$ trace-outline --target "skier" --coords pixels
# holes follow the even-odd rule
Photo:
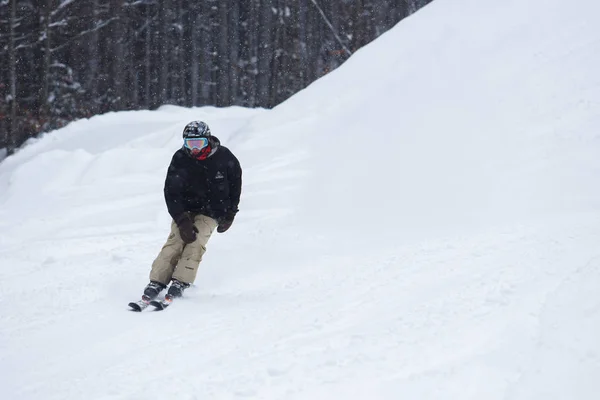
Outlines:
[[[227,147],[221,145],[219,139],[212,135],[207,124],[201,121],[193,121],[186,125],[183,132],[183,147],[175,152],[168,169],[164,189],[164,194],[168,211],[172,218],[171,231],[166,243],[152,264],[150,275],[150,283],[145,287],[143,299],[148,302],[158,296],[161,291],[171,284],[165,297],[170,300],[175,297],[181,297],[184,290],[194,282],[201,259],[206,250],[206,245],[216,227],[218,233],[226,232],[231,226],[238,211],[241,189],[242,171],[238,160]]]

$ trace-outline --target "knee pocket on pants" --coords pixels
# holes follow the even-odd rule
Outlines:
[[[206,251],[206,247],[201,245],[196,245],[189,249],[185,249],[182,255],[182,258],[193,261],[200,262],[203,256],[203,255]]]

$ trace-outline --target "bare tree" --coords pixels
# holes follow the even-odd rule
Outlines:
[[[271,107],[275,104],[271,104],[270,90],[272,83],[271,74],[271,65],[274,55],[274,51],[272,31],[272,26],[276,12],[275,4],[275,0],[261,0],[258,11],[259,29],[258,36],[258,68],[257,85],[258,89],[257,98],[259,104],[266,107]]]
[[[87,23],[86,28],[90,33],[88,37],[83,39],[81,49],[83,55],[82,66],[84,77],[84,84],[87,90],[86,98],[87,102],[88,113],[93,114],[97,113],[98,82],[99,62],[99,30],[95,28],[101,24],[99,17],[99,9],[98,0],[92,0],[86,3],[86,7],[83,13],[84,19]]]
[[[124,44],[125,34],[125,25],[124,0],[110,0],[110,14],[112,21],[112,25],[110,31],[109,49],[111,55],[110,60],[110,76],[112,83],[110,86],[112,94],[111,104],[114,109],[121,109],[125,108],[127,104],[124,83],[124,76],[125,70],[124,66],[125,48]]]
[[[8,137],[5,140],[9,154],[15,150],[17,143],[17,94],[17,83],[16,64],[17,60],[16,53],[16,48],[15,27],[17,23],[17,16],[16,12],[17,8],[17,0],[10,0],[9,36],[8,51],[9,77],[9,97],[8,101],[10,109]]]
[[[0,146],[14,148],[38,132],[59,127],[74,119],[102,112],[136,108],[154,108],[167,103],[189,106],[211,105],[226,106],[235,104],[252,107],[273,107],[343,63],[355,50],[369,42],[403,18],[429,2],[424,0],[106,0],[75,1],[71,0],[0,0]]]
[[[217,58],[216,80],[217,86],[217,91],[216,106],[224,106],[229,104],[229,92],[230,88],[229,73],[230,66],[229,57],[229,26],[228,13],[230,4],[230,0],[218,0],[218,32],[217,36],[218,40],[218,45],[216,50]]]
[[[217,59],[217,47],[216,43],[218,38],[219,26],[216,22],[218,19],[218,0],[205,0],[203,3],[201,25],[202,32],[201,37],[201,63],[202,103],[204,105],[213,105],[217,104],[216,99],[217,72],[218,68]]]
[[[227,64],[229,87],[229,95],[225,105],[236,104],[237,98],[237,93],[239,92],[240,68],[238,61],[240,44],[239,37],[239,20],[240,16],[239,9],[239,1],[231,0],[229,5],[228,14],[229,18],[227,23],[228,25],[228,32],[229,52],[227,58]]]
[[[238,80],[239,86],[238,98],[235,104],[240,104],[244,106],[255,106],[257,103],[256,95],[257,81],[256,77],[258,73],[257,59],[258,45],[258,24],[257,11],[259,7],[259,2],[254,0],[249,1],[244,1],[239,3],[239,15],[238,34],[239,52],[236,66],[239,70]]]
[[[40,39],[43,43],[42,52],[43,50],[42,73],[42,83],[40,93],[40,114],[44,116],[48,116],[50,106],[49,102],[50,82],[51,49],[51,41],[52,33],[50,28],[51,14],[54,4],[54,0],[45,0],[41,6],[40,15],[42,34]]]
[[[158,104],[166,104],[168,99],[169,87],[168,89],[170,66],[171,59],[170,56],[170,43],[169,28],[171,23],[170,14],[171,0],[164,0],[159,3],[159,40],[158,45],[159,61],[158,100]]]
[[[352,56],[352,52],[350,50],[342,40],[338,34],[336,30],[336,29],[331,22],[327,17],[323,10],[319,5],[316,0],[311,0],[312,4],[316,7],[320,15],[340,45],[348,55],[348,56]],[[334,3],[332,0],[331,4],[334,5]]]
[[[198,2],[193,2],[190,9],[191,13],[190,19],[191,25],[191,52],[190,67],[191,99],[191,106],[199,106],[199,90],[201,78],[200,73],[200,53],[203,50],[200,45],[200,35],[202,34],[201,23],[202,22],[201,9]]]

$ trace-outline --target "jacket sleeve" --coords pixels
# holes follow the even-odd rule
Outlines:
[[[186,211],[183,199],[183,192],[185,187],[186,177],[186,172],[181,163],[181,155],[177,151],[172,159],[168,169],[164,187],[164,195],[168,211],[174,220],[176,220]]]
[[[230,194],[231,208],[230,212],[237,213],[241,194],[242,184],[242,170],[239,162],[237,158],[232,154],[232,158],[229,162],[228,167],[229,171],[228,171],[230,187]]]

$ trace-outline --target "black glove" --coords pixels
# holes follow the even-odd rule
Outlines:
[[[189,214],[185,213],[178,217],[175,221],[179,229],[180,235],[185,244],[189,244],[195,241],[197,237],[198,230]]]
[[[218,234],[219,233],[223,233],[227,231],[230,228],[234,221],[237,211],[231,211],[226,214],[219,222],[217,229]]]

